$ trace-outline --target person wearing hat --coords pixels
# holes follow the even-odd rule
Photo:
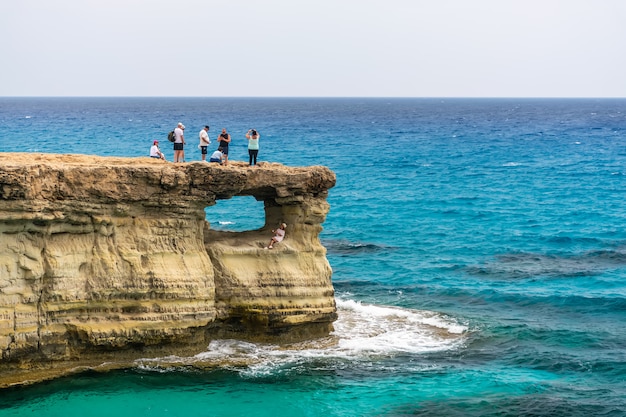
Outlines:
[[[163,154],[160,150],[159,145],[158,147],[159,142],[158,140],[154,140],[152,145],[150,149],[150,157],[165,160],[165,158]]]
[[[184,157],[184,144],[185,146],[184,131],[185,127],[180,121],[174,131],[175,140],[174,143],[174,162],[185,162]]]
[[[208,146],[211,142],[209,137],[208,135],[209,127],[207,124],[199,133],[199,138],[200,140],[199,147],[201,151],[201,155],[202,161],[206,161],[207,149]]]
[[[280,227],[276,230],[272,230],[272,233],[275,233],[273,237],[271,238],[269,243],[266,249],[273,249],[273,245],[280,242],[284,239],[285,235],[285,229],[287,225],[285,223],[281,223]]]

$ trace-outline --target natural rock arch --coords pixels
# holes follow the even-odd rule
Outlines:
[[[115,358],[187,352],[203,350],[211,338],[225,336],[292,341],[329,334],[336,314],[330,267],[318,237],[328,211],[327,192],[335,183],[335,175],[325,167],[288,168],[279,164],[261,164],[255,169],[234,162],[225,167],[203,163],[171,164],[148,158],[107,158],[94,156],[0,153],[0,368],[47,361],[87,360],[101,357],[107,352]],[[259,230],[232,232],[211,230],[205,219],[204,207],[235,196],[251,196],[264,203],[265,225]],[[288,224],[288,238],[273,251],[263,249],[271,231],[281,220]]]

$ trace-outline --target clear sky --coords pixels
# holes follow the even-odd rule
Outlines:
[[[626,97],[626,0],[0,0],[0,96],[227,96],[460,97]]]

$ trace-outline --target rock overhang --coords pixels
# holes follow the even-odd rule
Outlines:
[[[328,335],[336,315],[330,268],[318,236],[329,208],[326,198],[337,178],[327,167],[289,167],[269,162],[253,167],[231,161],[227,167],[201,162],[174,164],[147,157],[127,158],[56,154],[0,153],[0,366],[97,359],[105,351],[123,356],[136,349],[140,355],[172,353],[181,349],[201,349],[209,339],[217,337],[255,338],[286,341]],[[204,208],[234,196],[251,196],[264,203],[266,223],[260,230],[237,233],[213,231],[205,220]],[[263,250],[271,227],[281,221],[289,223],[288,238],[274,251]]]

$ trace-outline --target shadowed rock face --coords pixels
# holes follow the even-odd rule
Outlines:
[[[203,350],[213,336],[292,341],[328,335],[336,314],[330,267],[318,237],[329,208],[326,199],[328,190],[335,185],[335,173],[324,167],[289,168],[278,164],[261,164],[254,169],[235,162],[226,167],[198,162],[177,165],[149,158],[106,158],[97,156],[0,153],[0,367],[32,367],[43,363],[111,357],[191,353]],[[214,231],[206,221],[204,209],[219,200],[246,195],[264,202],[266,222],[262,229],[239,233]],[[273,250],[264,249],[273,229],[282,221],[288,224],[286,239]]]

